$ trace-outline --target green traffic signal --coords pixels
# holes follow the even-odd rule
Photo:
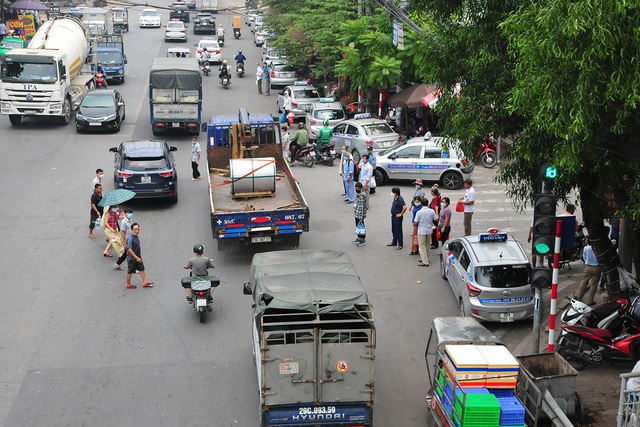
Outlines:
[[[547,166],[544,175],[546,179],[552,180],[556,178],[557,176],[557,169],[553,166]]]
[[[535,254],[536,253],[540,255],[546,255],[550,253],[551,249],[549,245],[545,242],[539,242],[534,245],[535,250]]]

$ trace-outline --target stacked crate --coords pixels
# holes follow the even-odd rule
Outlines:
[[[487,365],[486,388],[503,389],[515,389],[517,381],[519,369],[519,363],[506,347],[497,345],[476,346],[476,348],[485,360]]]
[[[486,383],[487,369],[487,365],[484,357],[475,345],[446,345],[444,348],[444,360],[448,373],[459,382],[460,386],[465,387],[485,387]]]

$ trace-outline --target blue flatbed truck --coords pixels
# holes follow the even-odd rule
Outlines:
[[[222,250],[239,243],[246,245],[265,243],[275,243],[290,247],[298,247],[301,233],[309,231],[309,207],[297,181],[283,157],[279,121],[270,115],[262,113],[250,113],[242,107],[237,114],[224,114],[213,116],[208,124],[203,124],[201,130],[207,133],[207,145],[208,175],[210,191],[211,225],[213,236],[218,241],[218,249]],[[245,195],[231,192],[231,186],[239,182],[238,177],[231,176],[231,162],[239,157],[246,159],[273,159],[273,161],[264,161],[260,164],[274,168],[274,184],[272,191],[260,192]],[[267,169],[262,168],[256,171],[256,175]],[[253,175],[245,178],[252,179]]]

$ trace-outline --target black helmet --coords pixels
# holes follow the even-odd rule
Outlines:
[[[306,125],[302,122],[299,122],[298,125],[299,129],[303,129],[305,126]]]
[[[202,244],[196,244],[193,248],[194,253],[198,254],[202,254],[204,250],[204,245]]]

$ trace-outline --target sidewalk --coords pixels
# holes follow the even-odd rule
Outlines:
[[[634,363],[614,363],[607,362],[597,365],[591,365],[582,371],[578,372],[576,383],[576,392],[578,396],[578,407],[576,411],[579,416],[572,419],[574,426],[615,427],[620,391],[620,374],[631,372]],[[573,262],[570,271],[567,266],[560,270],[559,279],[555,335],[556,339],[559,333],[560,326],[559,315],[567,306],[566,298],[579,288],[584,268],[583,264],[579,262]],[[542,322],[540,342],[540,353],[547,353],[548,333],[544,332],[544,326],[549,325],[549,312],[550,290],[543,292],[543,307],[544,313]],[[517,355],[531,354],[533,332],[513,352]],[[603,302],[603,294],[596,293],[596,301],[599,304]]]

